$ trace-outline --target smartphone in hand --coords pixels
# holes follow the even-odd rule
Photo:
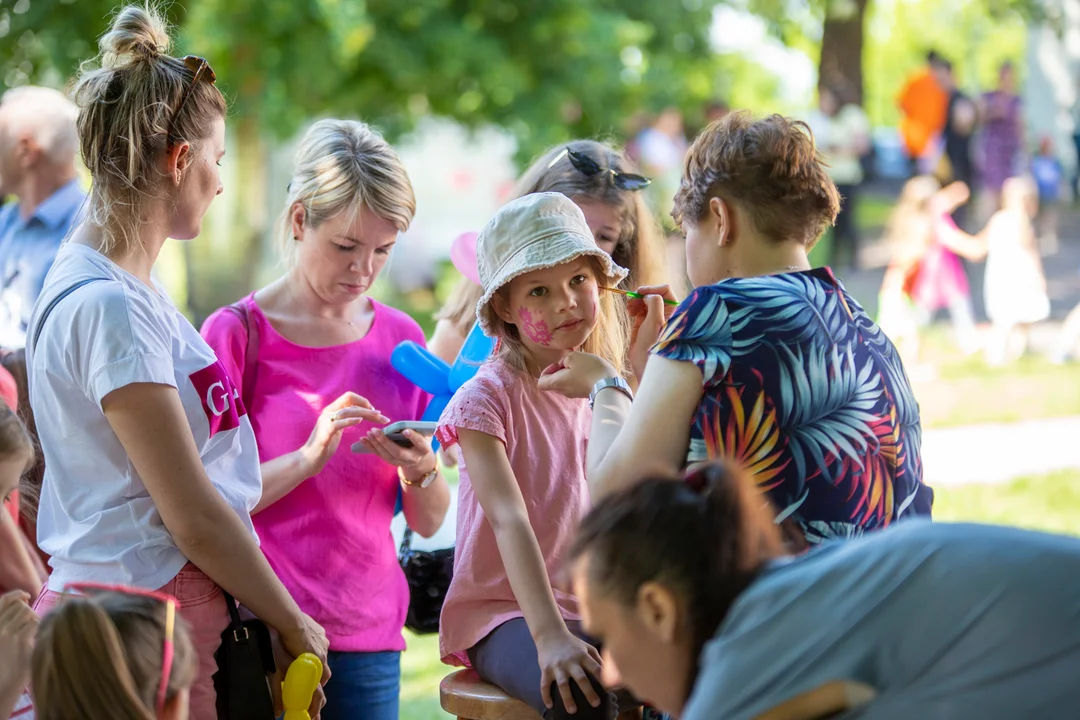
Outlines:
[[[412,444],[407,437],[403,434],[405,430],[410,430],[427,437],[432,437],[437,427],[437,422],[407,421],[399,421],[383,427],[383,431],[391,441],[402,447],[410,447]],[[356,442],[350,449],[355,453],[368,453],[372,452],[361,442]]]

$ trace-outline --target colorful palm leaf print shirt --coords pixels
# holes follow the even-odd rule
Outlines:
[[[921,434],[918,407],[896,348],[827,268],[802,272],[725,281],[696,289],[675,312],[651,353],[670,359],[694,363],[703,372],[704,394],[693,419],[687,463],[723,457],[746,466],[779,511],[777,523],[792,517],[812,543],[833,537],[852,537],[890,524],[905,515],[930,515],[933,491],[922,483]]]

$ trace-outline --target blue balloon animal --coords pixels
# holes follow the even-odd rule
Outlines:
[[[476,373],[480,365],[489,358],[494,349],[494,340],[485,336],[477,322],[469,334],[453,366],[449,366],[425,347],[411,341],[405,341],[398,345],[391,354],[391,365],[412,383],[433,396],[422,417],[422,421],[438,421],[442,413],[457,390]],[[394,515],[403,511],[400,487]],[[432,448],[437,451],[438,441],[432,438]]]
[[[457,390],[476,373],[480,365],[489,358],[494,348],[494,340],[484,335],[478,323],[474,325],[452,367],[426,349],[413,341],[401,342],[391,354],[391,365],[412,383],[433,397],[420,420],[436,422]],[[438,449],[437,440],[432,439],[433,448]]]

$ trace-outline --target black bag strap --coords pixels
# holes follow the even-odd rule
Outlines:
[[[243,628],[243,622],[238,610],[237,604],[234,598],[226,591],[222,587],[222,594],[226,603],[230,617],[230,626],[234,633]]]
[[[109,278],[99,277],[92,277],[81,280],[66,288],[54,297],[45,308],[40,315],[31,335],[28,339],[31,350],[36,351],[37,342],[46,321],[52,312],[59,303],[68,296],[80,288],[84,286],[95,282],[107,280]]]
[[[246,344],[243,368],[241,398],[247,411],[250,413],[252,409],[254,386],[257,373],[257,365],[259,341],[259,334],[257,325],[250,316],[250,311],[248,305],[248,299],[244,298],[237,302],[225,307],[225,309],[240,318],[245,328]]]

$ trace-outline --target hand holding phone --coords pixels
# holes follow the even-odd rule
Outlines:
[[[408,448],[412,446],[412,442],[403,434],[406,429],[428,437],[433,435],[437,427],[437,422],[405,421],[399,421],[383,427],[384,434],[397,445]],[[370,449],[363,442],[359,441],[351,446],[353,453],[371,453]]]

